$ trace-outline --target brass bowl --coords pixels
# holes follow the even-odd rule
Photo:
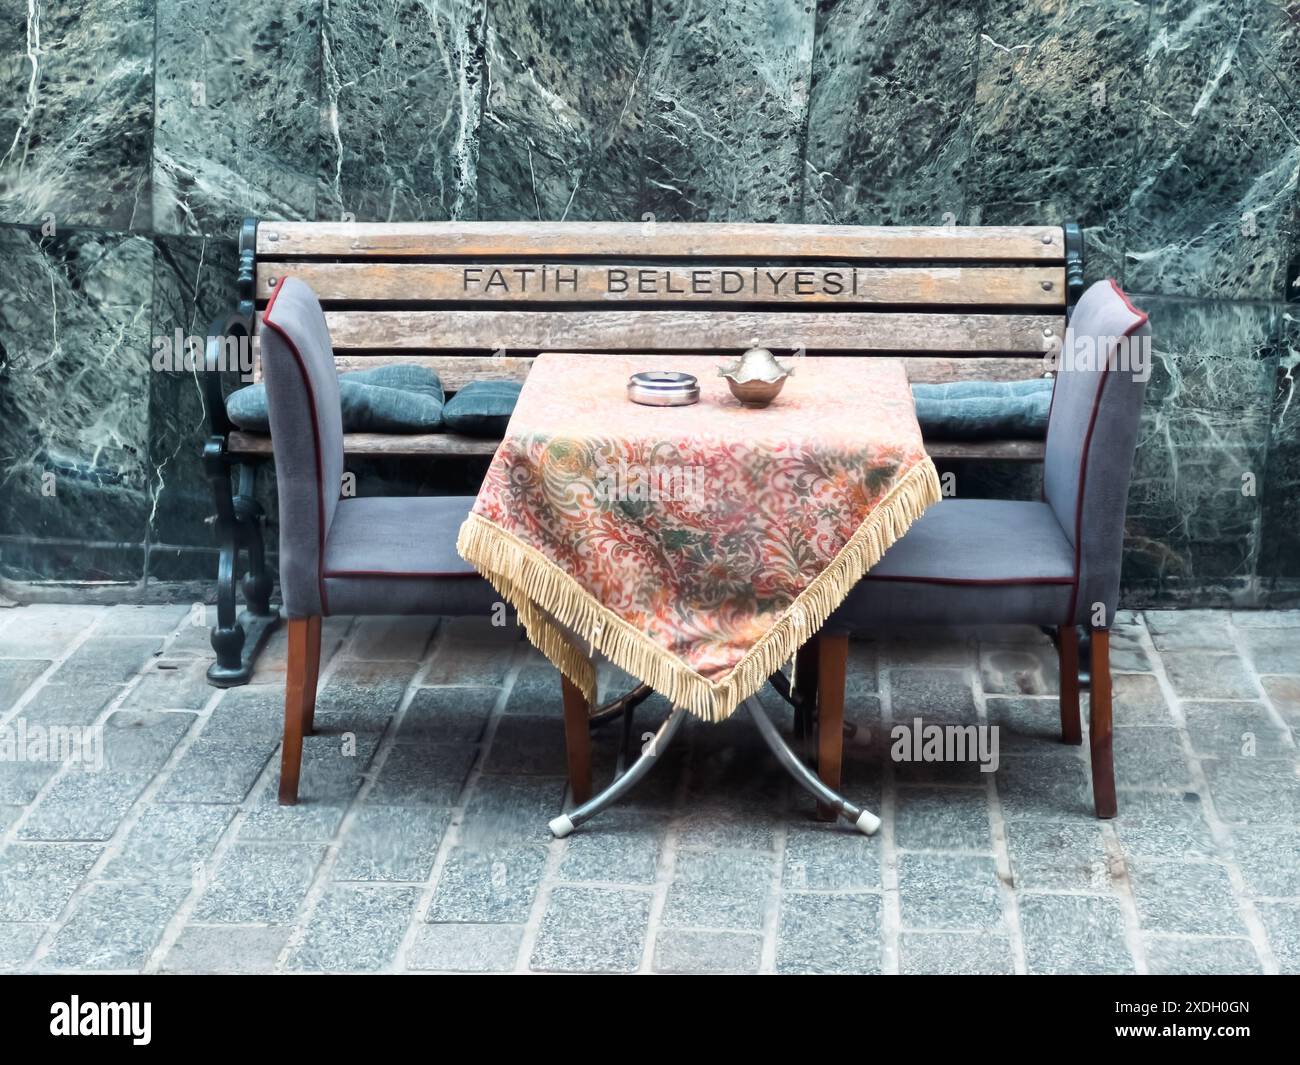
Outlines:
[[[730,377],[725,378],[733,396],[746,408],[758,409],[767,407],[781,391],[787,378],[783,376],[774,381],[768,381],[757,379],[742,382]]]

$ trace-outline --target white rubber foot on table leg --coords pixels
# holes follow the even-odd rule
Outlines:
[[[549,822],[548,826],[550,830],[555,838],[564,838],[572,832],[575,826],[567,815],[560,815]]]
[[[855,828],[859,831],[869,836],[874,834],[879,828],[881,824],[880,818],[869,811],[864,810],[855,823]]]

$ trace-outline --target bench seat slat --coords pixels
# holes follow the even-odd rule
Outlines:
[[[738,353],[757,342],[778,349],[808,348],[815,351],[1041,354],[1065,336],[1063,315],[1027,315],[828,312],[792,313],[737,311],[331,311],[326,316],[335,350],[430,351],[503,350],[510,351],[565,350],[599,352],[673,351]]]
[[[1064,262],[1064,234],[1060,226],[976,227],[874,227],[737,223],[507,222],[450,222],[390,223],[263,222],[257,227],[257,258],[344,258],[362,256],[433,259],[455,257],[483,259],[537,256],[553,258],[628,257],[846,259],[900,260]]]
[[[623,263],[577,263],[559,268],[543,263],[432,264],[404,262],[294,262],[260,262],[257,279],[258,298],[267,300],[282,276],[295,276],[309,285],[323,303],[477,303],[490,304],[580,303],[612,308],[644,302],[666,302],[694,306],[731,303],[824,306],[918,305],[1064,307],[1065,275],[1062,266],[980,267],[727,266],[702,262],[690,265],[652,266]]]

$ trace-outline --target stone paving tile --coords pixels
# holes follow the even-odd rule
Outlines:
[[[40,688],[18,715],[30,727],[36,725],[48,726],[55,725],[82,726],[92,724],[113,699],[123,691],[123,685],[103,684],[73,684],[47,683]],[[6,705],[0,697],[0,707]]]
[[[994,644],[980,644],[980,675],[982,688],[987,694],[1019,695],[1043,695],[1059,692],[1059,671],[1056,649],[1049,645],[1025,646],[1001,646]]]
[[[48,929],[48,925],[33,923],[0,922],[0,972],[21,972],[30,971],[29,961],[38,944]]]
[[[267,788],[252,805],[239,829],[239,838],[244,841],[289,842],[329,842],[334,838],[348,811],[349,800],[310,798],[305,794],[306,789],[300,782],[299,803],[293,806],[281,806],[278,802],[278,786]]]
[[[1112,874],[1099,824],[1034,822],[1014,822],[1007,826],[1007,842],[1014,886],[1021,890],[1070,890],[1105,892],[1112,890]]]
[[[107,768],[124,772],[138,772],[155,773],[166,763],[175,747],[194,725],[197,716],[184,712],[170,713],[136,710],[117,710],[105,721],[103,732],[103,761]]]
[[[500,695],[500,689],[483,687],[426,687],[417,690],[396,734],[397,742],[428,742],[477,743],[482,739],[487,722]]]
[[[452,684],[482,686],[498,686],[503,683],[523,640],[523,630],[515,625],[493,626],[490,618],[474,617],[444,619],[434,642],[424,683],[432,685]],[[553,677],[557,674],[553,667],[547,667]],[[559,678],[554,681],[558,698]]]
[[[552,891],[529,963],[534,971],[579,972],[633,972],[639,967],[646,935],[652,897],[649,891],[559,886]]]
[[[1154,645],[1160,652],[1195,650],[1220,651],[1231,644],[1230,619],[1226,612],[1205,610],[1145,611],[1144,618]]]
[[[56,683],[73,684],[126,683],[150,661],[161,649],[161,641],[158,637],[92,636],[80,645],[55,671],[52,678]]]
[[[881,971],[882,940],[880,935],[882,903],[881,896],[874,894],[821,894],[788,892],[782,896],[778,929],[776,967],[780,973],[873,974]]]
[[[1250,892],[1255,896],[1300,898],[1300,827],[1260,827],[1238,826],[1231,830],[1233,860],[1241,872]]]
[[[1236,654],[1213,654],[1202,651],[1181,651],[1162,654],[1162,660],[1170,682],[1177,696],[1182,699],[1209,699],[1250,700],[1258,697],[1258,690],[1245,663]]]
[[[25,840],[58,841],[105,841],[109,839],[136,799],[149,783],[152,776],[141,772],[88,771],[75,766],[60,777],[37,803],[19,831],[18,837]]]
[[[0,761],[0,803],[12,805],[27,805],[34,801],[40,790],[59,769],[59,765],[50,761]]]
[[[900,971],[904,974],[963,975],[1009,975],[1015,970],[1008,936],[984,932],[904,932],[900,938]]]
[[[314,721],[321,729],[357,732],[384,731],[394,717],[407,687],[417,668],[416,662],[373,662],[343,661],[335,668],[318,693]]]
[[[1256,951],[1248,939],[1204,938],[1189,939],[1148,935],[1143,938],[1150,973],[1157,975],[1235,975],[1260,974],[1262,970]]]
[[[1086,763],[1081,759],[1036,756],[1003,760],[994,777],[1004,816],[1007,820],[1075,820],[1094,817],[1093,802]]]
[[[1300,734],[1300,676],[1262,676],[1261,682],[1270,701],[1295,733]]]
[[[1112,673],[1137,674],[1152,673],[1153,665],[1142,638],[1142,631],[1140,627],[1121,627],[1117,626],[1112,629],[1110,652]]]
[[[423,658],[438,625],[438,619],[432,617],[385,616],[359,617],[344,652],[347,657],[369,661],[390,660],[418,661]]]
[[[4,649],[7,658],[52,660],[65,652],[93,623],[104,612],[104,608],[90,605],[36,604],[21,608],[21,613],[12,618],[4,633]]]
[[[975,707],[970,675],[963,670],[928,668],[924,669],[890,669],[890,682],[892,715],[895,722],[906,721],[918,716],[925,721],[974,721]]]
[[[298,971],[372,972],[385,967],[393,961],[419,897],[419,888],[353,884],[333,884],[328,887],[316,906],[306,926],[302,940],[292,949],[287,962],[287,969]]]
[[[189,747],[157,795],[158,802],[181,803],[241,803],[248,794],[274,752],[274,747],[265,744],[258,746],[235,745],[219,741],[207,741],[200,738]]]
[[[996,865],[991,857],[929,853],[904,853],[899,860],[899,893],[903,926],[910,929],[999,929],[1003,921]]]
[[[206,676],[207,662],[202,659],[179,657],[159,659],[129,694],[122,704],[125,708],[153,710],[162,709],[201,710],[215,693]]]
[[[163,972],[240,974],[245,973],[265,973],[274,970],[277,958],[288,941],[291,931],[288,926],[249,926],[227,925],[209,926],[190,924],[184,929],[163,960],[161,967]]]
[[[988,723],[998,728],[999,756],[1064,754],[1077,757],[1073,748],[1062,743],[1059,704],[1057,698],[1044,698],[990,697],[985,701]]]
[[[894,836],[897,847],[913,850],[946,850],[951,849],[991,851],[992,840],[987,796],[985,792],[972,789],[905,787],[896,792]]]
[[[1181,860],[1214,857],[1216,851],[1200,796],[1192,792],[1175,795],[1147,792],[1121,791],[1119,797],[1120,816],[1110,822],[1126,855],[1134,857]]]
[[[57,918],[101,853],[101,845],[85,843],[62,844],[13,842],[0,855],[0,921],[52,921]]]
[[[281,924],[292,920],[305,896],[316,869],[324,856],[324,847],[307,844],[280,844],[237,842],[225,855],[199,899],[192,918],[198,923],[258,923]]]
[[[759,971],[763,940],[761,935],[750,933],[680,929],[663,929],[656,940],[654,966],[657,971],[667,973],[718,973],[751,974]]]
[[[1283,760],[1248,759],[1207,759],[1201,764],[1209,781],[1211,795],[1219,816],[1229,822],[1244,822],[1262,825],[1294,825],[1300,823],[1300,784],[1295,765]]]
[[[94,626],[94,634],[120,637],[137,636],[165,637],[175,633],[185,622],[190,612],[189,606],[120,604],[112,606],[100,614]]]
[[[1257,672],[1263,674],[1300,674],[1300,638],[1294,628],[1252,628],[1240,630],[1240,639]]]
[[[1190,787],[1192,782],[1191,768],[1184,750],[1181,737],[1176,729],[1151,727],[1131,728],[1115,728],[1113,744],[1113,760],[1117,786],[1124,788],[1151,788],[1184,789]]]
[[[407,957],[408,968],[415,970],[432,970],[454,972],[508,972],[514,969],[524,935],[523,925],[450,923],[427,925],[419,929]]]
[[[104,879],[153,881],[170,880],[192,881],[202,869],[234,815],[234,808],[227,806],[180,805],[148,805],[130,831],[117,854],[110,860],[103,873]]]
[[[77,901],[70,917],[56,935],[42,963],[42,967],[114,970],[138,970],[143,967],[172,915],[189,892],[188,884],[159,882],[143,884],[94,884],[88,893]]]
[[[663,914],[664,927],[683,927],[754,930],[762,927],[768,898],[773,887],[775,861],[772,856],[741,851],[683,851],[678,853],[673,880],[669,888]]]
[[[988,638],[988,630],[973,627],[929,626],[908,627],[905,634],[896,629],[869,630],[858,637],[876,649],[883,667],[942,667],[967,668],[975,666],[980,640]]]
[[[562,775],[567,771],[563,720],[557,717],[540,717],[521,714],[503,717],[499,723],[483,768],[484,773]]]
[[[1155,862],[1138,860],[1130,863],[1129,872],[1135,894],[1140,923],[1144,931],[1203,935],[1244,936],[1246,931],[1235,901],[1228,872],[1224,866],[1207,862]]]
[[[48,660],[0,659],[0,715],[7,713],[30,686],[52,663]]]
[[[1229,614],[1233,624],[1237,629],[1269,628],[1300,628],[1300,610],[1268,609],[1266,610],[1254,610],[1234,611]]]
[[[387,804],[426,804],[449,807],[456,803],[478,754],[478,748],[472,744],[405,744],[392,747],[369,794],[371,802]]]
[[[271,685],[249,685],[228,691],[204,722],[200,738],[207,742],[219,742],[237,745],[274,744],[283,737],[284,692],[282,687]]]
[[[541,882],[547,856],[545,848],[535,845],[522,845],[482,851],[456,847],[449,854],[426,918],[426,922],[522,923],[526,921]]]
[[[1113,717],[1116,727],[1153,725],[1170,727],[1174,722],[1167,701],[1156,677],[1148,673],[1115,673],[1112,679]]]
[[[565,778],[495,776],[487,775],[480,778],[466,805],[461,832],[461,842],[467,846],[482,850],[497,845],[524,842],[549,842],[552,838],[547,826],[549,821],[560,812],[566,789]]]
[[[450,819],[449,812],[422,807],[368,806],[361,810],[357,819],[349,828],[332,874],[335,881],[390,881],[421,882],[427,879],[432,869],[438,848]]]
[[[1281,973],[1292,975],[1300,974],[1300,902],[1268,902],[1256,904],[1270,946],[1278,962]]]
[[[678,818],[679,835],[678,842],[680,847],[692,849],[772,851],[776,847],[777,827],[776,804],[756,808],[750,804],[722,805],[715,802],[707,804],[693,803]],[[855,799],[862,798],[855,792]]]
[[[1117,898],[1097,896],[1035,894],[1019,894],[1018,905],[1029,974],[1084,974],[1129,973],[1136,969],[1125,942],[1123,914]]]
[[[840,824],[805,824],[792,825],[787,833],[783,861],[782,884],[788,890],[857,890],[879,888],[881,884],[880,847],[848,826]]]
[[[564,856],[558,874],[559,880],[578,881],[603,881],[630,884],[649,884],[655,879],[668,824],[665,818],[649,818],[637,813],[624,813],[615,809],[602,814],[598,831],[577,832],[567,838]]]
[[[1238,757],[1294,757],[1296,752],[1287,732],[1276,725],[1261,703],[1250,703],[1188,700],[1183,702],[1182,708],[1193,749],[1199,754],[1207,756]]]

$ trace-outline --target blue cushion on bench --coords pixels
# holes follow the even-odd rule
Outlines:
[[[958,440],[1041,437],[1045,435],[1054,381],[1048,377],[1012,382],[970,381],[941,384],[916,384],[912,386],[918,420],[924,436],[930,439]]]
[[[456,393],[443,410],[444,422],[448,430],[470,436],[495,438],[504,436],[507,425],[512,414],[522,387],[519,382],[500,380],[488,380],[471,383]]]
[[[398,364],[342,374],[338,381],[344,432],[406,433],[434,432],[442,427],[444,393],[438,373],[425,367]],[[227,397],[227,414],[238,427],[251,432],[269,432],[265,387],[260,383],[238,390]]]

